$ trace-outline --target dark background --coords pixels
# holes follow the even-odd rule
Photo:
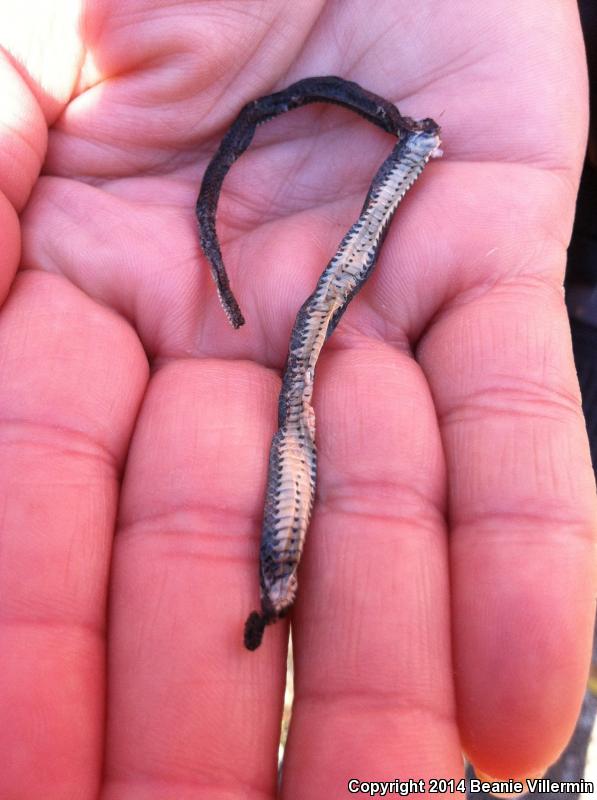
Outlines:
[[[591,118],[588,148],[578,197],[574,232],[569,251],[566,281],[567,301],[572,330],[575,357],[583,398],[583,405],[590,439],[593,467],[597,467],[597,243],[597,17],[597,2],[593,0],[582,0],[579,4],[583,26],[589,71]]]

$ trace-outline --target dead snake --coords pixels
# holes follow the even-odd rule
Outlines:
[[[311,403],[316,362],[324,342],[332,333],[353,297],[362,287],[373,269],[390,222],[401,200],[420,174],[430,157],[440,154],[439,126],[431,119],[416,121],[402,115],[393,104],[354,83],[335,76],[306,78],[279,92],[259,98],[245,105],[226,134],[205,172],[196,206],[201,245],[210,265],[222,306],[233,327],[239,328],[245,322],[231,289],[223,262],[215,225],[217,203],[224,178],[233,163],[249,146],[258,125],[282,113],[313,102],[328,102],[349,108],[398,138],[397,143],[374,177],[359,217],[346,234],[310,296],[302,305],[293,327],[279,401],[278,428],[271,445],[260,553],[261,612],[251,612],[245,624],[244,643],[249,650],[255,650],[261,642],[265,627],[285,615],[294,602],[297,586],[297,570],[312,510],[316,484],[315,416]]]

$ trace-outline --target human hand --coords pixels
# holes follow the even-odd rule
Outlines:
[[[83,12],[65,3],[46,20],[3,20],[5,97],[0,161],[1,287],[5,295],[19,257],[16,211],[23,210],[21,267],[0,316],[0,475],[0,595],[2,599],[1,798],[118,798],[274,796],[287,632],[281,623],[269,630],[262,648],[251,656],[242,647],[242,623],[257,600],[257,553],[269,441],[276,422],[276,397],[293,317],[360,208],[370,178],[391,147],[390,138],[341,109],[311,107],[271,123],[227,178],[218,218],[225,259],[248,322],[241,332],[229,330],[198,247],[192,211],[201,175],[220,135],[245,101],[310,74],[340,74],[396,102],[404,114],[438,118],[446,158],[431,164],[396,216],[373,276],[324,349],[316,381],[319,459],[319,495],[305,553],[294,623],[296,699],[281,792],[287,798],[346,796],[348,780],[461,776],[461,745],[480,770],[501,778],[532,774],[557,757],[574,724],[586,678],[594,610],[594,491],[561,288],[586,124],[584,63],[575,5],[533,2],[477,11],[448,4],[332,4],[90,4]]]

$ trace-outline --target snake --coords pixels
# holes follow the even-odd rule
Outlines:
[[[287,615],[295,600],[298,585],[297,572],[315,501],[317,470],[317,454],[315,440],[315,416],[312,400],[316,364],[323,345],[335,329],[351,301],[366,282],[374,267],[390,223],[403,197],[419,176],[430,158],[441,155],[440,128],[432,118],[416,120],[403,116],[394,104],[351,81],[335,76],[303,78],[282,90],[251,101],[244,106],[222,139],[218,149],[205,170],[196,204],[200,244],[210,267],[222,308],[233,328],[239,328],[245,321],[229,283],[216,230],[216,212],[223,181],[231,166],[249,146],[258,126],[281,114],[311,103],[330,103],[348,108],[397,138],[395,145],[374,176],[358,218],[343,237],[336,252],[322,273],[312,293],[301,306],[293,326],[278,404],[278,429],[273,437],[270,450],[260,550],[260,610],[251,612],[244,626],[244,645],[249,651],[259,648],[266,627]]]

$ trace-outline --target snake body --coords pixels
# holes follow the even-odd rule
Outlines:
[[[299,310],[292,332],[279,402],[277,431],[271,445],[260,554],[261,610],[253,612],[246,621],[244,641],[247,648],[253,650],[259,646],[265,626],[284,616],[293,604],[297,588],[297,570],[314,502],[316,479],[315,415],[311,403],[316,362],[324,342],[332,333],[351,300],[364,284],[373,269],[390,222],[401,200],[422,171],[429,158],[439,152],[439,128],[433,120],[427,119],[417,122],[401,116],[396,107],[353,83],[334,77],[305,79],[285,90],[249,103],[241,112],[220,145],[220,149],[206,170],[197,204],[201,243],[210,263],[224,310],[235,328],[245,322],[228,282],[215,230],[215,215],[219,193],[226,172],[251,141],[256,125],[278,114],[309,102],[329,101],[351,108],[400,138],[374,177],[359,217],[346,234],[310,296]]]

